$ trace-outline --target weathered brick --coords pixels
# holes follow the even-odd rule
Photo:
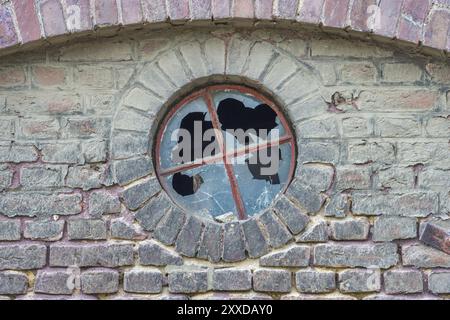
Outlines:
[[[429,285],[429,290],[435,294],[446,294],[450,293],[450,272],[434,272],[429,275],[428,281]]]
[[[185,216],[185,212],[177,208],[172,208],[165,217],[161,219],[154,231],[153,236],[154,238],[167,245],[171,245],[175,243],[176,239],[184,224],[186,218]]]
[[[222,253],[222,234],[223,232],[222,225],[217,223],[211,222],[205,222],[205,226],[200,244],[197,253],[197,257],[207,259],[212,262],[216,262],[220,261]]]
[[[252,275],[251,270],[234,268],[227,268],[223,269],[215,269],[213,274],[212,283],[213,290],[222,291],[244,291],[251,290],[252,284]]]
[[[124,203],[129,209],[134,210],[138,209],[144,203],[158,192],[160,191],[160,187],[158,182],[156,178],[150,178],[152,179],[145,180],[138,183],[127,188],[122,192],[120,196]]]
[[[408,164],[412,165],[417,164],[426,164],[432,162],[439,162],[443,165],[448,165],[448,160],[450,156],[450,151],[447,143],[431,141],[427,142],[418,141],[420,142],[404,142],[398,143],[398,150],[397,152],[399,161],[403,164]]]
[[[292,237],[288,230],[279,220],[273,212],[269,210],[265,212],[257,218],[265,230],[268,236],[268,244],[273,248],[278,248],[290,241]]]
[[[417,235],[417,221],[415,218],[401,217],[379,217],[374,221],[373,236],[372,235],[373,241],[390,241],[400,239],[404,239],[415,238]]]
[[[430,76],[432,81],[438,83],[448,83],[450,80],[450,75],[449,73],[450,69],[447,65],[443,64],[440,64],[430,63],[426,65],[426,70],[429,75]]]
[[[296,206],[288,199],[284,195],[275,203],[274,207],[275,211],[282,222],[287,226],[291,233],[297,234],[304,230],[309,221],[309,217],[307,216],[305,212]]]
[[[102,240],[106,239],[107,228],[105,220],[93,219],[70,219],[67,224],[67,228],[69,240]]]
[[[24,235],[25,238],[33,240],[56,241],[62,239],[65,222],[62,220],[55,221],[47,219],[42,220],[33,220],[25,222]]]
[[[286,195],[295,203],[299,204],[303,208],[309,213],[314,213],[319,211],[325,201],[325,199],[321,193],[320,195],[320,190],[314,190],[304,182],[301,180],[296,178],[293,181],[287,191]]]
[[[245,246],[244,241],[239,223],[231,222],[233,223],[227,223],[224,225],[223,238],[223,244],[222,257],[224,261],[229,262],[234,262],[243,260],[246,258],[245,253]]]
[[[21,169],[20,174],[20,183],[24,188],[31,189],[37,189],[46,188],[59,187],[63,186],[65,177],[67,173],[67,166],[44,165],[46,166],[39,166],[25,167]]]
[[[14,119],[8,119],[2,118],[4,119],[0,119],[0,139],[3,139],[8,140],[12,139],[15,133],[16,124],[15,123]],[[0,97],[0,106],[2,102]]]
[[[125,272],[124,277],[124,291],[128,292],[137,293],[158,293],[162,291],[163,276],[161,272],[157,269],[134,269]]]
[[[298,152],[298,159],[299,163],[318,162],[329,163],[336,164],[339,160],[339,147],[337,144],[328,142],[316,142],[312,141],[310,142],[300,141],[298,144],[299,151]]]
[[[450,170],[444,170],[426,167],[420,174],[419,177],[419,185],[423,187],[432,189],[437,188],[450,188]]]
[[[395,161],[395,148],[393,144],[388,142],[377,142],[359,141],[354,142],[350,142],[348,146],[348,162],[355,164],[364,164],[372,162],[379,163],[390,164]]]
[[[127,184],[142,177],[149,175],[153,172],[153,166],[151,158],[147,156],[130,159],[120,160],[114,162],[113,167],[116,181],[122,186]]]
[[[80,163],[84,163],[83,155],[80,144],[75,143],[56,142],[58,143],[42,143],[40,147],[42,154],[42,158],[43,162],[54,163],[69,163],[73,164]]]
[[[121,266],[132,265],[134,261],[133,244],[91,244],[82,246],[69,244],[55,244],[50,246],[50,254],[49,265],[56,267],[78,266],[81,267],[110,267],[112,268]]]
[[[39,269],[45,266],[46,262],[47,250],[46,246],[42,245],[34,244],[24,244],[22,245],[0,245],[0,270],[10,269],[23,270],[35,269]]]
[[[372,127],[370,123],[369,119],[360,117],[347,117],[342,120],[343,135],[346,137],[366,137],[372,134]]]
[[[107,140],[99,140],[93,139],[91,140],[83,140],[81,144],[82,154],[86,163],[95,163],[102,162],[106,161],[107,155]]]
[[[29,117],[30,115],[39,114],[46,115],[77,114],[82,111],[81,101],[81,97],[79,93],[73,93],[53,92],[51,95],[43,93],[41,90],[37,92],[29,92],[21,94],[12,95],[8,97],[5,112]]]
[[[141,242],[139,246],[139,260],[141,265],[163,266],[170,265],[183,265],[183,259],[177,253],[170,251],[157,243],[156,241],[150,240],[149,241]]]
[[[81,289],[83,293],[90,294],[103,294],[114,293],[118,291],[119,283],[119,273],[114,270],[106,270],[101,269],[97,270],[91,270],[82,272],[81,277]]]
[[[114,133],[112,140],[112,154],[115,159],[121,159],[128,158],[145,154],[148,150],[148,141],[145,135],[137,133],[121,132],[118,131]]]
[[[325,244],[317,245],[314,249],[314,264],[318,266],[339,267],[367,267],[376,266],[380,268],[388,268],[398,263],[397,245],[391,243],[387,243],[385,244],[374,244],[376,245],[366,244],[345,245],[337,244]]]
[[[306,271],[299,271],[295,273],[296,287],[299,292],[306,293],[325,293],[334,291],[336,287],[336,277],[334,272],[328,271],[304,270]]]
[[[309,265],[310,255],[310,248],[306,246],[297,246],[289,249],[271,253],[260,258],[259,262],[260,266],[273,267],[304,267]]]
[[[437,48],[445,48],[448,41],[448,22],[450,19],[450,13],[446,10],[434,10],[430,12],[429,22],[425,24],[424,29],[424,38],[423,40],[425,45]]]
[[[355,63],[347,63],[340,66],[338,70],[340,79],[341,82],[348,83],[356,83],[360,84],[362,83],[366,84],[375,83],[377,79],[377,70],[373,64],[365,62],[359,62]]]
[[[427,135],[433,137],[446,137],[450,136],[450,115],[444,115],[442,116],[434,117],[429,119],[426,123],[426,125],[425,130]]]
[[[80,42],[65,46],[60,50],[60,61],[84,61],[88,62],[97,61],[127,61],[132,59],[132,49],[130,43],[122,41],[98,40],[97,41],[88,43]]]
[[[404,118],[406,117],[399,118],[383,117],[375,120],[375,135],[383,137],[397,138],[398,137],[412,137],[419,136],[421,133],[420,123],[417,119],[411,118]]]
[[[334,195],[327,204],[325,208],[325,216],[330,216],[338,218],[342,218],[346,216],[350,210],[350,198],[348,194],[344,193],[340,193],[335,195]]]
[[[368,238],[369,231],[370,225],[369,221],[366,219],[351,219],[353,220],[337,221],[332,221],[330,224],[331,234],[331,238],[335,240],[364,240]]]
[[[177,252],[189,257],[195,257],[201,238],[202,230],[204,226],[202,221],[198,218],[192,215],[187,217],[186,221],[179,234],[176,241],[175,245]]]
[[[12,12],[11,7],[5,4],[0,7],[0,15],[1,19],[0,28],[0,47],[8,47],[13,45],[18,42],[18,38],[16,34],[15,28],[11,12]]]
[[[337,138],[339,135],[337,124],[334,117],[333,118],[323,119],[318,120],[314,119],[312,120],[308,120],[301,122],[297,123],[296,130],[298,137],[303,138]]]
[[[143,16],[141,6],[141,2],[138,0],[128,0],[126,8],[122,7],[122,17],[124,24],[131,24],[138,23],[143,21]]]
[[[44,117],[37,118],[24,118],[19,120],[21,131],[21,136],[26,139],[55,139],[59,136],[60,126],[58,119],[50,117]]]
[[[170,199],[162,191],[158,196],[154,197],[149,201],[140,209],[135,213],[135,217],[145,231],[153,231],[156,227],[162,218],[168,211],[170,207]]]
[[[27,80],[25,72],[23,67],[1,67],[0,70],[0,87],[10,88],[14,87],[18,87],[26,85],[26,80]]]
[[[395,216],[418,217],[425,217],[431,214],[438,212],[438,194],[431,192],[413,192],[409,193],[374,194],[354,194],[352,197],[352,212],[359,215],[386,215]]]
[[[329,237],[328,232],[327,223],[324,221],[319,220],[319,221],[312,222],[306,229],[304,232],[296,236],[295,241],[298,242],[325,242],[327,241]]]
[[[375,57],[388,57],[392,55],[391,52],[381,48],[373,46],[369,46],[365,44],[354,41],[343,40],[339,39],[340,40],[317,40],[312,42],[311,52],[312,56],[321,56],[344,57],[366,58]]]
[[[421,271],[411,270],[393,270],[391,271],[387,271],[383,274],[384,280],[384,284],[386,293],[391,294],[402,294],[419,293],[423,291],[423,279]]]
[[[341,28],[346,26],[346,19],[349,8],[349,0],[334,0],[336,1],[328,0],[324,0],[323,14],[324,16],[323,20],[326,25],[334,27]]]
[[[152,22],[163,21],[167,18],[166,11],[166,5],[164,0],[143,0],[142,2],[143,8],[145,15],[147,21]]]
[[[111,121],[109,118],[77,117],[69,117],[61,119],[61,128],[62,126],[61,135],[64,138],[106,138],[109,134],[110,129],[111,125]]]
[[[95,217],[100,217],[104,214],[109,214],[120,213],[121,209],[121,205],[118,196],[112,193],[105,191],[93,191],[89,197],[89,212],[90,216]]]
[[[119,218],[117,219],[112,219],[110,224],[110,228],[111,238],[121,239],[126,240],[132,240],[141,239],[145,237],[136,226],[132,223],[123,218]]]
[[[28,162],[32,162],[38,160],[38,154],[36,148],[32,145],[10,144],[0,144],[0,162],[11,162],[15,163]]]
[[[348,293],[371,292],[376,292],[380,291],[381,287],[381,275],[379,270],[371,269],[354,269],[352,270],[346,270],[339,273],[339,288],[341,292]]]
[[[79,194],[56,194],[58,193],[51,194],[24,192],[20,192],[16,193],[8,193],[0,194],[0,212],[10,217],[19,216],[27,216],[31,217],[38,216],[61,215],[71,215],[80,213],[82,209],[81,206],[82,196]]]
[[[193,270],[191,271],[177,270],[175,271],[169,272],[168,279],[169,288],[169,292],[174,293],[193,293],[204,292],[208,290],[208,270]]]
[[[371,185],[370,169],[366,167],[360,166],[340,166],[336,168],[336,189],[342,191],[340,190],[355,189],[369,189]]]
[[[21,236],[21,230],[20,221],[8,220],[4,220],[6,221],[0,221],[0,241],[13,241],[20,240]]]
[[[68,173],[66,179],[66,186],[73,188],[79,188],[85,190],[91,190],[89,189],[99,188],[103,186],[107,186],[111,184],[111,175],[109,171],[109,167],[107,165],[103,165],[91,164],[92,165],[77,166],[73,166],[69,167]]]
[[[28,279],[26,274],[13,271],[8,271],[4,272],[0,272],[0,294],[11,295],[15,295],[26,294],[28,287]]]
[[[58,270],[60,271],[48,271],[40,270],[37,274],[35,282],[35,286],[34,291],[37,293],[41,293],[55,295],[69,295],[73,293],[74,289],[73,283],[70,283],[70,279],[75,276],[66,271]]]
[[[450,268],[450,255],[435,249],[426,246],[418,245],[408,245],[403,247],[402,248],[402,259],[403,265],[408,266],[413,266],[417,268],[434,268],[439,267],[446,268]]]
[[[326,0],[304,0],[300,2],[299,15],[297,19],[297,20],[312,23],[318,24],[320,21],[322,11],[324,2]]]
[[[397,166],[391,166],[393,167],[381,168],[378,172],[378,177],[377,175],[378,180],[376,184],[376,187],[383,190],[390,189],[406,189],[414,187],[414,173],[413,168],[409,167]]]
[[[37,40],[41,37],[41,34],[39,22],[35,5],[35,2],[31,2],[15,0],[13,2],[15,12],[23,41],[26,42]]]
[[[299,167],[297,171],[297,177],[310,187],[315,190],[324,191],[328,190],[331,184],[333,178],[334,172],[333,168],[329,165],[315,164],[306,164]]]
[[[417,65],[409,63],[388,63],[384,64],[382,74],[383,72],[383,80],[387,82],[413,82],[420,81],[422,76],[422,70]]]
[[[151,93],[141,88],[134,88],[125,96],[123,104],[125,105],[142,111],[154,115],[157,113],[162,104],[162,102]]]
[[[64,86],[67,81],[67,73],[65,68],[53,66],[42,66],[40,65],[32,67],[32,80],[35,85],[43,87],[47,87]]]
[[[291,291],[291,274],[289,271],[283,270],[258,269],[253,272],[253,288],[255,291],[266,292],[271,292],[282,293]]]

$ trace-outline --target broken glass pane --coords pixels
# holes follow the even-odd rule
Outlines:
[[[179,173],[173,175],[165,178],[171,195],[179,205],[192,212],[204,215],[208,215],[215,217],[228,213],[237,213],[231,190],[230,184],[223,162],[218,163],[207,165]]]

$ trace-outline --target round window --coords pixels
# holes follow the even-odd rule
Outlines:
[[[162,186],[175,203],[185,210],[193,213],[211,217],[221,222],[227,222],[236,219],[246,219],[269,207],[277,196],[286,189],[294,171],[295,161],[295,140],[284,116],[272,101],[255,91],[245,87],[232,85],[209,86],[191,94],[175,106],[164,119],[157,137],[156,154],[156,171]]]

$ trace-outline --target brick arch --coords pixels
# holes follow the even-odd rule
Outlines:
[[[217,23],[228,22],[232,23],[266,21],[274,23],[299,23],[366,33],[389,39],[397,39],[407,43],[437,49],[448,53],[450,49],[450,6],[447,0],[411,0],[383,1],[377,6],[377,0],[255,0],[103,0],[47,0],[39,1],[7,0],[0,5],[0,53],[18,49],[23,45],[52,41],[73,34],[95,33],[98,29],[105,28],[116,29],[129,26],[140,27],[146,24],[162,25],[167,24]]]

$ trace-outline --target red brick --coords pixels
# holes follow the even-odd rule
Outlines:
[[[212,0],[212,12],[214,19],[218,19],[227,18],[231,16],[231,0]]]
[[[95,0],[95,11],[96,25],[104,26],[109,25],[114,25],[118,24],[118,13],[116,0]]]
[[[142,0],[142,3],[144,12],[145,20],[149,22],[158,22],[165,21],[167,18],[165,0]]]
[[[53,86],[64,85],[66,80],[66,73],[64,68],[55,67],[47,66],[35,66],[32,70],[32,77],[35,84],[39,86]]]
[[[349,4],[349,0],[325,0],[323,16],[324,16],[324,23],[326,26],[335,27],[341,28],[346,26],[347,16]]]
[[[420,35],[422,28],[418,26],[410,21],[402,17],[401,17],[398,25],[397,36],[398,39],[411,42],[418,43],[420,39]]]
[[[369,18],[373,14],[368,10],[371,5],[376,5],[376,0],[361,0],[359,1],[355,1],[353,4],[350,15],[351,25],[354,30],[365,31],[370,31],[371,27],[369,23]]]
[[[212,15],[211,2],[211,0],[190,0],[190,4],[191,16],[192,19],[211,19]]]
[[[60,35],[66,33],[66,27],[62,9],[60,2],[57,0],[48,0],[41,3],[40,9],[43,23],[44,29],[46,36],[51,36]]]
[[[435,10],[432,14],[431,18],[429,22],[426,26],[424,38],[424,45],[444,49],[446,45],[450,40],[450,35],[449,31],[450,23],[450,12],[442,10]]]
[[[92,29],[92,24],[90,12],[90,4],[89,0],[66,0],[66,7],[67,25],[71,32],[72,30],[83,31]]]
[[[125,24],[129,24],[140,23],[143,21],[143,17],[140,0],[125,0],[127,1],[122,1],[122,13],[123,23]]]
[[[254,16],[254,12],[253,1],[251,0],[234,0],[233,16],[235,17],[244,18],[253,18]]]
[[[271,0],[255,0],[255,17],[258,19],[272,19],[272,15],[273,1]]]
[[[301,6],[298,18],[299,21],[310,23],[319,23],[322,11],[324,4],[324,0],[304,0],[301,4]]]
[[[11,8],[5,4],[0,6],[0,48],[5,47],[11,46],[17,43],[18,41],[14,25],[11,14]]]
[[[179,1],[181,0],[169,0],[167,1],[168,9],[168,14],[171,20],[187,20],[190,18],[189,7],[189,2],[185,0]]]
[[[396,28],[401,12],[402,1],[381,1],[380,6],[381,21],[380,25],[374,28],[374,32],[384,36],[390,37],[394,37],[396,33]]]
[[[419,23],[423,23],[429,11],[430,5],[429,1],[425,0],[426,1],[408,0],[403,0],[402,13],[406,15],[411,18],[414,22]]]
[[[35,6],[34,1],[26,0],[13,0],[13,4],[19,27],[21,36],[24,43],[40,39],[41,35],[41,32]]]
[[[8,67],[6,68],[0,68],[0,87],[11,87],[23,85],[26,83],[26,76],[23,68],[21,67]]]
[[[298,4],[298,0],[279,0],[278,3],[277,9],[275,10],[276,14],[276,16],[285,19],[295,19],[295,18],[297,14]]]

